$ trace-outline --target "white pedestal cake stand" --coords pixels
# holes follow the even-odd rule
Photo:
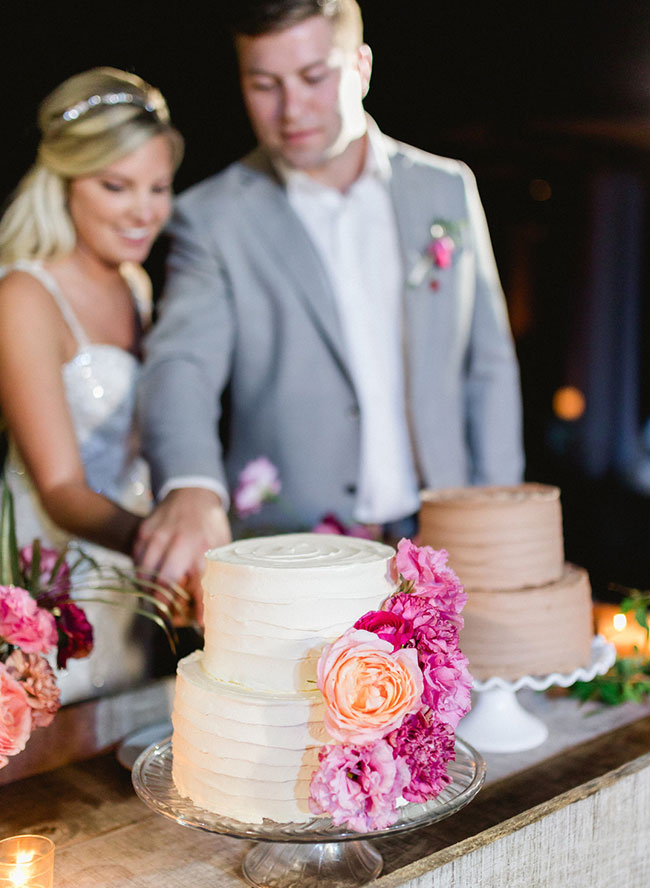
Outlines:
[[[399,819],[391,827],[362,835],[343,827],[335,827],[329,818],[317,818],[303,824],[280,824],[265,820],[262,824],[247,824],[200,809],[178,793],[173,782],[171,739],[153,744],[141,753],[133,766],[132,779],[137,794],[153,810],[182,825],[207,831],[260,842],[249,851],[242,864],[242,872],[249,885],[262,888],[316,888],[326,883],[332,888],[354,888],[378,876],[382,867],[382,855],[366,840],[418,828],[443,819],[458,811],[473,799],[485,780],[485,764],[480,754],[465,741],[456,739],[456,760],[449,763],[448,774],[453,780],[436,798],[425,804],[407,804],[400,811]]]
[[[610,669],[616,658],[616,649],[601,636],[595,636],[592,642],[591,664],[568,674],[553,673],[545,676],[524,676],[514,681],[508,681],[499,677],[493,677],[484,681],[474,680],[473,707],[460,723],[458,733],[482,752],[515,752],[535,748],[548,738],[548,729],[543,721],[525,710],[517,701],[516,692],[524,686],[541,692],[552,686],[568,687],[578,681],[590,681],[597,675],[602,675]]]

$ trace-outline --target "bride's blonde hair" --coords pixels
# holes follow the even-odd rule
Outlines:
[[[75,229],[67,208],[68,183],[79,176],[92,175],[136,149],[156,135],[165,135],[169,142],[174,169],[180,164],[184,148],[182,136],[171,124],[166,103],[161,93],[137,76],[114,68],[100,67],[73,76],[62,83],[40,103],[38,121],[41,136],[36,161],[19,183],[0,223],[0,265],[23,259],[43,259],[68,254],[76,243]]]

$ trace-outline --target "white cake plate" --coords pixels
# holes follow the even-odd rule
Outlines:
[[[553,673],[545,676],[524,676],[514,681],[508,681],[499,677],[493,677],[483,681],[474,680],[472,708],[459,724],[458,733],[480,751],[510,753],[534,748],[542,744],[548,737],[548,729],[543,721],[525,710],[517,700],[516,693],[520,688],[526,687],[541,692],[552,686],[568,687],[578,681],[590,681],[597,675],[602,675],[610,669],[616,658],[616,648],[598,634],[593,639],[590,665],[568,674]]]
[[[355,832],[344,826],[335,827],[327,816],[300,823],[280,824],[266,820],[259,824],[246,824],[199,808],[178,793],[173,781],[171,739],[153,744],[138,757],[133,767],[132,780],[137,794],[151,809],[181,825],[243,839],[255,839],[258,843],[246,855],[242,864],[242,873],[247,883],[255,888],[316,888],[325,884],[330,888],[356,888],[377,877],[384,863],[378,850],[366,840],[418,828],[443,819],[457,812],[474,798],[485,780],[485,763],[480,754],[467,743],[457,738],[454,759],[446,768],[451,781],[436,798],[424,804],[408,804],[400,809],[398,821],[388,828],[363,834]]]

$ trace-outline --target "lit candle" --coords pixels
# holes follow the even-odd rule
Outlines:
[[[8,838],[0,841],[0,888],[52,888],[53,882],[54,844],[49,838],[35,835],[21,835]]]
[[[594,618],[597,633],[604,636],[606,640],[615,645],[618,657],[628,657],[635,654],[635,645],[638,649],[638,654],[645,656],[650,656],[650,648],[645,629],[639,625],[632,613],[623,614],[616,605],[598,603],[594,605]]]

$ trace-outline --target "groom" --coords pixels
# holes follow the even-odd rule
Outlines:
[[[229,540],[228,495],[245,463],[263,454],[278,467],[282,484],[281,502],[263,507],[262,523],[279,529],[308,528],[330,511],[342,520],[380,524],[394,535],[413,531],[420,487],[519,482],[523,471],[518,370],[504,302],[474,178],[462,163],[426,154],[387,138],[365,114],[362,103],[371,79],[372,54],[363,40],[361,16],[356,0],[239,0],[233,29],[244,101],[259,145],[250,155],[181,195],[173,223],[169,277],[159,319],[149,339],[140,399],[143,439],[159,504],[140,529],[134,556],[147,568],[177,580],[194,581],[202,574],[204,551]]]

